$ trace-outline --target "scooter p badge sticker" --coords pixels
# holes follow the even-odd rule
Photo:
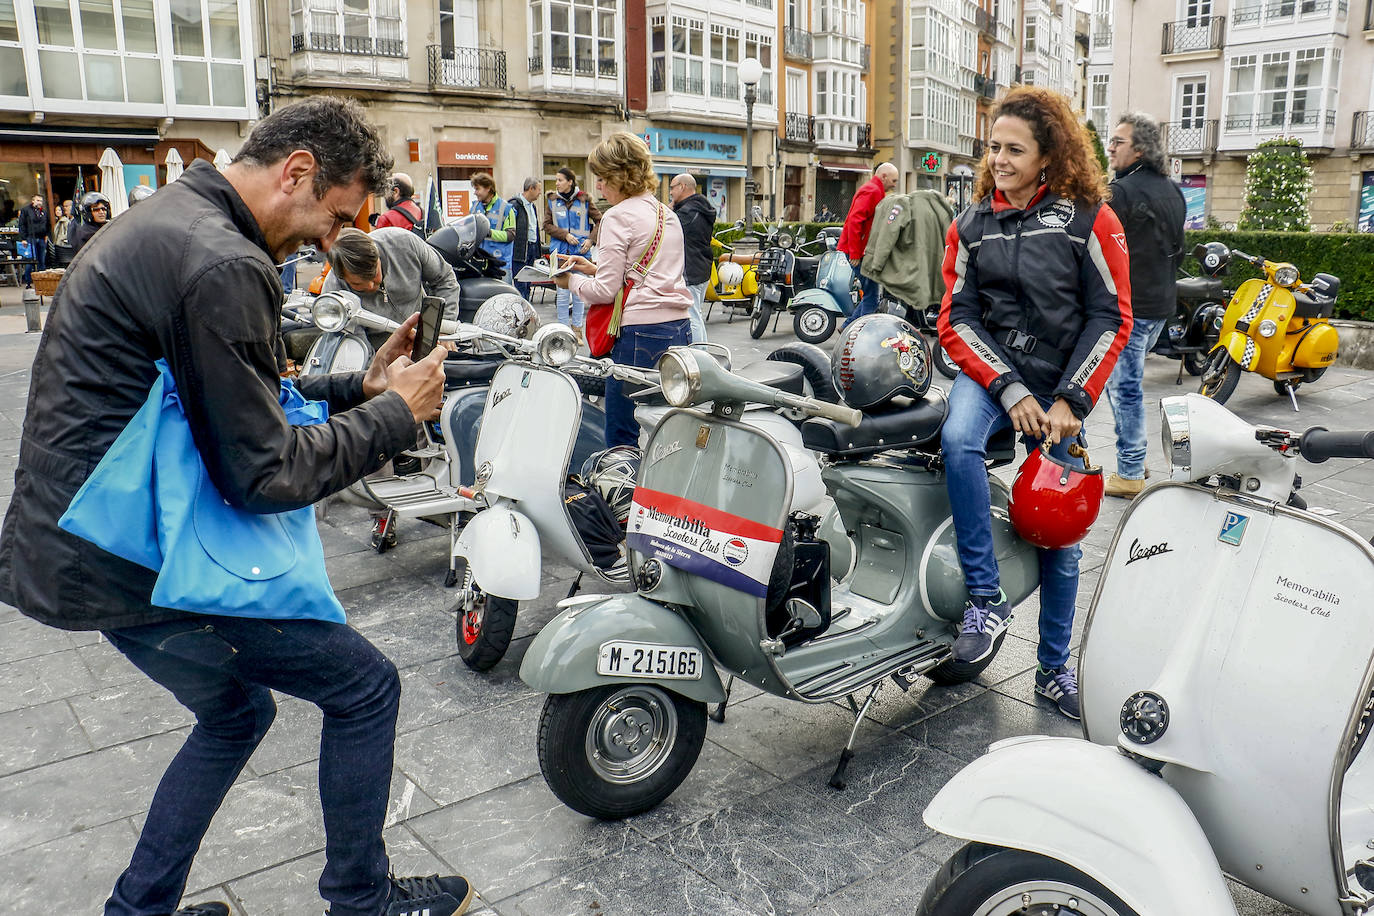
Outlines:
[[[627,545],[632,549],[682,570],[759,597],[765,596],[774,561],[782,536],[782,530],[674,495],[639,486],[635,490],[628,521]]]
[[[1243,540],[1248,522],[1248,517],[1235,512],[1227,512],[1218,536],[1219,541],[1235,546],[1239,546]]]

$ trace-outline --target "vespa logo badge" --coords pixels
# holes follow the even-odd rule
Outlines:
[[[1129,565],[1139,560],[1147,560],[1162,554],[1173,552],[1166,542],[1146,546],[1142,546],[1137,538],[1132,540],[1129,549],[1129,558],[1124,565]]]
[[[650,465],[655,464],[667,457],[681,450],[682,446],[680,441],[675,440],[671,442],[660,444],[656,442],[651,451]]]
[[[492,403],[493,409],[512,394],[512,390],[508,388],[498,392],[493,396]]]
[[[1248,517],[1234,512],[1228,512],[1226,516],[1218,536],[1219,541],[1239,547],[1243,539],[1248,522]]]

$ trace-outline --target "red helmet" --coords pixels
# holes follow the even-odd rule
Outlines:
[[[1022,464],[1012,485],[1008,508],[1012,525],[1022,538],[1038,547],[1050,549],[1066,548],[1083,540],[1099,512],[1104,488],[1101,468],[1092,466],[1084,449],[1076,443],[1069,446],[1069,454],[1083,459],[1085,467],[1079,468],[1050,455],[1048,440],[1042,440],[1040,448],[1034,449]]]

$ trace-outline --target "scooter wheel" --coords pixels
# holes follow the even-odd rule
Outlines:
[[[1201,375],[1205,369],[1207,358],[1207,354],[1202,352],[1189,352],[1182,355],[1182,361],[1185,371],[1189,374],[1196,377]]]
[[[947,379],[954,379],[961,371],[960,367],[952,360],[936,338],[931,340],[933,362],[937,371]]]
[[[1223,349],[1213,350],[1208,357],[1201,379],[1198,392],[1222,404],[1235,392],[1243,368]]]
[[[1059,860],[1022,850],[971,842],[949,859],[928,885],[917,911],[918,916],[966,916],[972,912],[992,916],[1016,916],[1027,913],[1053,912],[1059,916],[1139,916],[1136,912],[1095,879]]]
[[[794,330],[798,338],[808,343],[817,344],[823,343],[831,337],[837,324],[837,316],[833,312],[817,307],[805,307],[794,313]]]
[[[758,339],[762,337],[766,331],[772,314],[772,308],[768,303],[759,301],[756,304],[750,320],[749,331],[751,338]]]
[[[486,671],[493,667],[504,657],[512,638],[518,610],[518,601],[483,593],[479,593],[473,601],[471,609],[465,611],[460,602],[456,625],[458,652],[465,664],[475,671]]]
[[[537,743],[541,771],[552,792],[567,806],[587,816],[610,820],[624,818],[648,811],[668,797],[684,780],[696,762],[705,740],[706,705],[652,684],[613,684],[568,694],[553,694],[547,698],[540,721]]]

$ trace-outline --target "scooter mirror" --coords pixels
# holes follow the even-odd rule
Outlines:
[[[341,330],[347,323],[361,308],[361,303],[356,294],[341,290],[321,294],[317,296],[311,306],[311,318],[316,327],[327,334]]]

